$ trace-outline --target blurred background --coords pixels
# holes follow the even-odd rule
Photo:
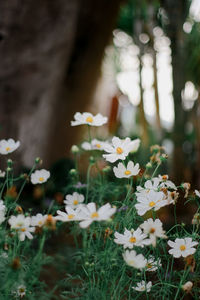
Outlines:
[[[138,154],[144,162],[148,159],[150,144],[164,145],[169,156],[168,172],[175,182],[190,181],[195,188],[200,188],[200,66],[200,0],[126,0],[78,0],[34,1],[9,0],[0,2],[0,99],[1,103],[0,116],[0,139],[11,137],[21,141],[21,145],[15,156],[16,165],[31,167],[37,155],[42,158],[44,167],[49,168],[63,158],[69,157],[72,144],[78,143],[84,139],[84,128],[69,126],[75,112],[89,111],[95,114],[99,112],[109,117],[108,125],[98,131],[98,137],[107,138],[113,135],[136,137],[140,137],[142,141],[142,149]]]

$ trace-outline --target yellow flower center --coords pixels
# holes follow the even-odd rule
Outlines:
[[[100,144],[96,144],[97,149],[98,148],[101,148],[101,145]]]
[[[162,178],[162,179],[166,181],[168,177],[167,175],[163,175]]]
[[[116,151],[118,155],[119,154],[122,154],[123,153],[123,149],[121,147],[117,147]]]
[[[180,248],[181,251],[183,251],[187,248],[186,247],[185,245],[181,245]]]
[[[73,219],[74,218],[74,214],[69,214],[68,217],[68,219]]]
[[[92,123],[93,122],[93,118],[89,116],[89,117],[86,118],[86,122]]]
[[[156,203],[153,201],[152,200],[149,204],[150,207],[153,207]]]
[[[6,151],[10,151],[12,149],[10,147],[6,147]]]
[[[131,171],[127,170],[123,173],[126,175],[130,175],[131,173]]]
[[[73,203],[75,205],[77,205],[79,203],[78,200],[74,200]]]
[[[131,237],[129,240],[130,243],[135,243],[136,242],[136,238],[135,237]]]
[[[150,233],[154,233],[155,232],[155,228],[151,228],[150,231]]]
[[[96,212],[95,212],[91,214],[91,218],[95,218],[99,217],[99,214]]]
[[[44,181],[44,177],[40,177],[39,180],[40,182]]]
[[[148,269],[152,268],[152,265],[149,263],[148,262],[146,266]]]
[[[42,221],[39,221],[38,224],[41,225],[42,225]]]
[[[21,228],[21,231],[24,232],[26,231],[26,228]]]
[[[135,262],[134,260],[130,260],[128,261],[129,265],[134,266]]]
[[[25,289],[24,288],[20,288],[19,291],[19,293],[24,293],[25,291]]]

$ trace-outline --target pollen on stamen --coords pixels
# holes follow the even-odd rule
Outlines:
[[[95,218],[99,217],[98,213],[96,212],[95,212],[91,214],[91,218]]]
[[[131,237],[129,240],[130,243],[135,243],[136,242],[136,238],[135,237]]]
[[[92,123],[93,122],[93,118],[89,116],[89,117],[86,118],[86,122]]]
[[[101,145],[100,144],[96,144],[97,149],[98,148],[101,148]]]
[[[39,180],[40,182],[44,181],[44,177],[40,177]]]
[[[10,147],[6,147],[6,151],[10,151],[12,149]]]
[[[153,207],[155,204],[154,200],[153,202],[152,200],[149,204],[150,207]]]
[[[74,200],[73,203],[75,205],[77,205],[79,203],[78,200]]]
[[[181,251],[183,251],[187,248],[186,247],[185,245],[181,245],[180,248]]]
[[[123,173],[126,175],[130,175],[131,173],[131,171],[127,170]]]
[[[118,155],[119,154],[122,154],[123,153],[123,149],[121,147],[117,147],[116,151]]]
[[[73,219],[74,218],[74,214],[69,214],[68,217],[68,219]]]

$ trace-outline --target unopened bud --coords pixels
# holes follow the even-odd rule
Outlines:
[[[41,160],[38,156],[35,160],[35,163],[38,164],[42,161]]]
[[[72,176],[76,176],[77,174],[77,173],[76,169],[71,169],[69,172],[70,175]]]
[[[72,145],[71,150],[72,153],[74,154],[78,154],[80,150],[79,149],[77,145]]]
[[[90,163],[93,164],[95,163],[95,160],[93,156],[92,155],[89,159]]]
[[[10,159],[8,159],[7,162],[8,167],[12,167],[13,163],[14,162]]]
[[[150,163],[149,161],[146,165],[147,170],[148,169],[151,169],[152,167],[151,161]]]
[[[190,281],[186,282],[183,286],[182,284],[182,289],[187,293],[189,293],[191,290],[193,286],[193,283]]]

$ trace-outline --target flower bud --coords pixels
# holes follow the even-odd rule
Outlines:
[[[7,162],[8,167],[12,167],[13,163],[14,162],[10,159],[8,159]]]
[[[104,173],[107,173],[111,171],[111,167],[109,166],[104,167],[102,170]]]
[[[38,156],[35,160],[36,165],[37,164],[41,162],[41,160]]]
[[[146,165],[147,170],[148,169],[151,169],[152,167],[151,161],[150,163],[149,161]]]
[[[80,150],[79,149],[77,145],[72,145],[71,150],[72,153],[74,154],[78,154]]]
[[[193,283],[191,281],[187,281],[183,286],[182,284],[182,288],[186,293],[190,292],[193,286]]]
[[[72,176],[76,176],[77,174],[77,173],[76,169],[71,169],[69,172],[70,175]]]
[[[90,156],[89,160],[90,164],[94,164],[95,162],[95,160],[93,156]]]

